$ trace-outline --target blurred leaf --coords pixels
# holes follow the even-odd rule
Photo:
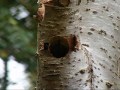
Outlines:
[[[7,58],[8,54],[8,52],[6,51],[0,50],[0,53],[1,57],[6,58]]]
[[[17,21],[15,19],[11,18],[9,18],[9,23],[13,25],[17,25]]]

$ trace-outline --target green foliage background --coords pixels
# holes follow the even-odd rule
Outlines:
[[[15,57],[17,61],[23,63],[27,65],[28,67],[26,71],[31,72],[32,74],[32,75],[36,73],[36,61],[35,57],[36,47],[36,38],[37,26],[37,22],[32,18],[35,13],[36,15],[37,5],[37,0],[0,0],[0,56],[3,60],[7,60],[10,55],[11,57],[11,55]],[[18,16],[25,11],[26,11],[29,13],[28,16],[21,18]],[[24,11],[23,11],[20,10],[21,6],[23,9]],[[33,77],[36,75],[32,76]]]

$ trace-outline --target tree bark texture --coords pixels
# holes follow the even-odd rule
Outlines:
[[[44,21],[38,23],[38,73],[37,90],[101,90],[116,90],[120,89],[120,0],[70,0],[70,4],[66,7],[62,7],[58,5],[45,5],[45,14]],[[76,39],[72,39],[74,38],[72,36],[76,37]],[[60,46],[58,45],[63,45],[64,47]],[[74,49],[71,49],[72,45]],[[67,53],[65,54],[62,56],[63,53]]]

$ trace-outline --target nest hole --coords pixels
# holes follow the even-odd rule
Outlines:
[[[67,39],[63,38],[65,37],[56,36],[52,38],[51,39],[49,49],[51,54],[55,57],[58,58],[65,57],[66,55],[69,51],[69,45]]]

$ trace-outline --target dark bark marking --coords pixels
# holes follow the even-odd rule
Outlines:
[[[107,35],[106,31],[102,30],[101,30],[97,33],[103,35],[101,34],[106,35]]]
[[[95,31],[95,29],[94,28],[90,28],[91,31]]]
[[[87,44],[81,44],[84,46],[89,47],[89,45]]]
[[[106,53],[109,52],[104,48],[99,48]]]
[[[111,88],[113,86],[110,82],[106,82],[106,86],[109,88]]]
[[[97,14],[98,12],[97,11],[93,11],[93,14]]]
[[[90,11],[90,9],[88,8],[84,11]]]
[[[81,69],[79,72],[82,74],[84,74],[85,73],[85,69]]]
[[[90,32],[88,32],[88,35],[92,35],[92,33]]]
[[[77,6],[78,5],[80,5],[81,1],[82,0],[78,0]]]

